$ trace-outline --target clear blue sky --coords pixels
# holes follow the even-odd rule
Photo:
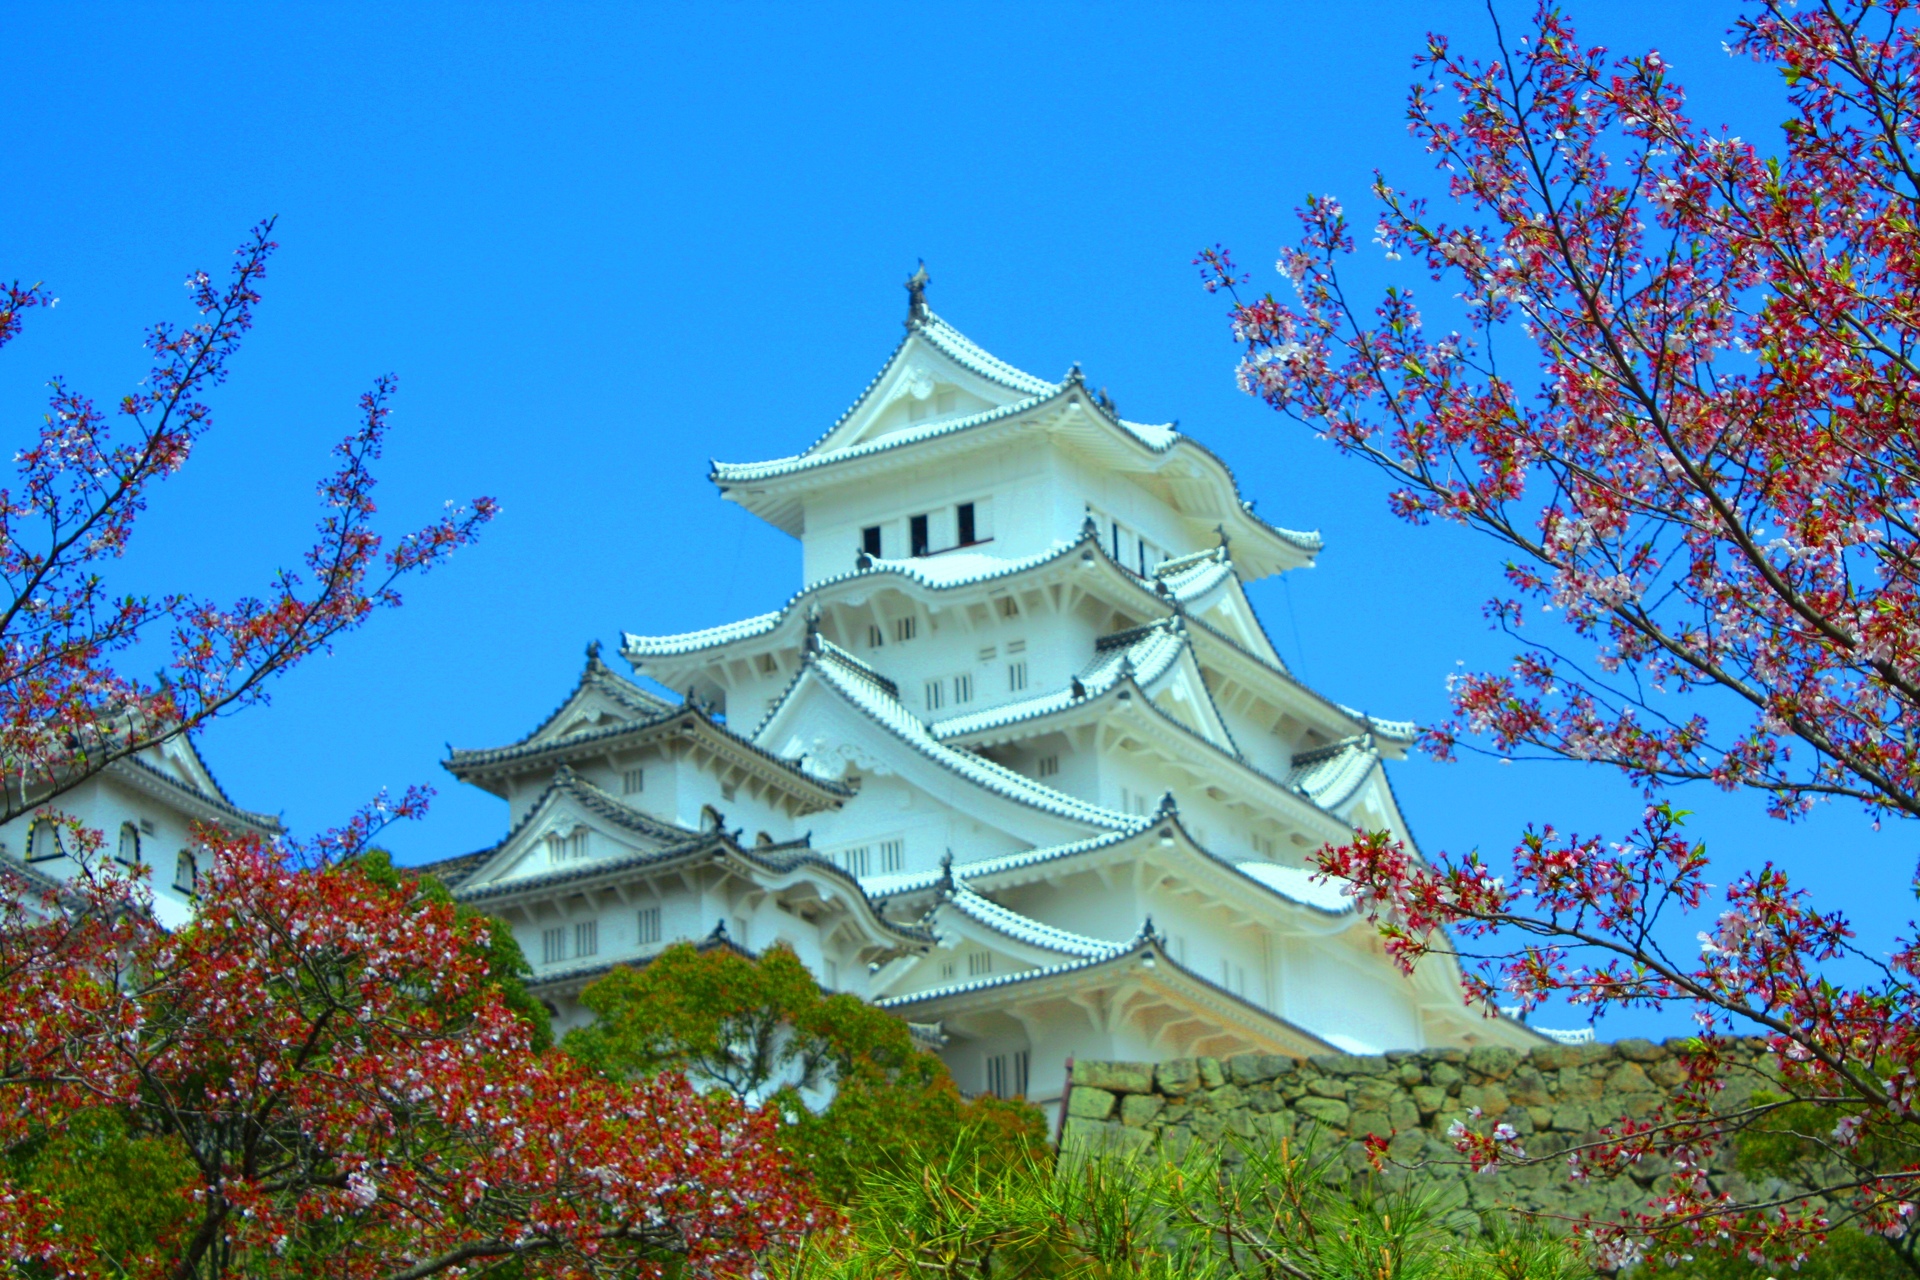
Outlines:
[[[253,220],[275,212],[281,242],[255,332],[216,399],[217,431],[155,501],[119,582],[227,595],[257,587],[304,546],[329,445],[350,427],[355,396],[383,371],[402,380],[382,507],[396,532],[452,499],[488,492],[504,505],[481,545],[407,592],[407,604],[277,685],[273,703],[210,729],[204,749],[235,799],[313,831],[385,786],[440,784],[434,815],[390,840],[408,861],[465,852],[499,838],[505,807],[441,773],[442,745],[495,746],[529,730],[569,689],[588,639],[696,628],[773,607],[798,583],[797,546],[714,495],[706,462],[779,456],[804,446],[849,403],[898,338],[904,276],[925,257],[936,309],[994,352],[1048,377],[1077,360],[1135,419],[1175,419],[1230,460],[1268,518],[1326,534],[1320,567],[1254,588],[1273,635],[1306,679],[1336,698],[1389,716],[1438,717],[1454,662],[1499,660],[1477,608],[1496,585],[1493,548],[1459,532],[1410,530],[1385,514],[1381,480],[1234,391],[1220,304],[1197,288],[1192,251],[1222,240],[1264,275],[1305,191],[1335,192],[1362,208],[1374,165],[1409,183],[1429,173],[1401,120],[1411,58],[1431,28],[1483,46],[1490,26],[1479,3],[781,6],[371,5],[10,6],[0,28],[18,63],[4,142],[11,192],[0,208],[0,276],[48,281],[62,301],[0,357],[0,411],[18,443],[35,429],[46,377],[60,372],[109,403],[142,373],[141,326],[185,313],[181,278],[195,265],[219,269]],[[1397,769],[1398,794],[1426,848],[1504,850],[1529,820],[1619,833],[1641,804],[1621,782],[1572,767],[1414,762]],[[1764,819],[1751,799],[1689,794],[1698,829],[1725,862],[1783,859],[1879,943],[1910,914],[1913,829],[1874,833],[1851,811],[1790,828]],[[1659,47],[1692,90],[1697,116],[1757,138],[1777,138],[1778,82],[1721,50],[1731,5],[1573,2],[1583,35],[1618,49]],[[1531,6],[1501,4],[1511,29]]]

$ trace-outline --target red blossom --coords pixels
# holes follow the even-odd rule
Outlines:
[[[196,1274],[215,1248],[262,1276],[425,1277],[519,1257],[532,1275],[578,1275],[603,1267],[656,1276],[675,1255],[693,1276],[746,1273],[767,1249],[790,1245],[826,1219],[794,1180],[773,1138],[778,1119],[694,1090],[679,1077],[629,1085],[591,1075],[563,1053],[533,1051],[527,1026],[506,1008],[487,976],[482,923],[411,887],[387,888],[319,851],[353,844],[350,832],[295,852],[202,832],[216,850],[195,923],[170,935],[139,907],[140,885],[106,872],[34,902],[10,892],[0,938],[0,1070],[12,1105],[0,1111],[0,1144],[15,1142],[33,1125],[58,1129],[75,1108],[114,1106],[144,1129],[182,1139],[194,1170],[187,1227],[135,1275]],[[16,1263],[57,1253],[69,1276],[96,1275],[85,1241],[62,1241],[40,1198],[0,1185],[0,1256]]]

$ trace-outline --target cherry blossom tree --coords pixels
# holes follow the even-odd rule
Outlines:
[[[156,923],[148,880],[98,856],[101,834],[74,827],[79,875],[48,889],[0,866],[0,1266],[27,1277],[339,1276],[403,1280],[487,1272],[566,1276],[748,1273],[767,1249],[792,1245],[823,1220],[771,1140],[778,1118],[698,1093],[674,1075],[635,1085],[605,1080],[534,1040],[540,1028],[514,1012],[498,926],[366,855],[384,823],[420,813],[426,794],[414,791],[304,845],[198,830],[212,857],[192,922],[171,934]],[[229,284],[191,277],[199,321],[150,331],[153,370],[111,417],[57,382],[48,421],[0,504],[0,758],[8,790],[0,820],[40,807],[115,760],[263,697],[267,681],[398,599],[397,581],[435,566],[494,515],[481,498],[386,547],[373,529],[372,468],[386,436],[391,379],[376,382],[320,491],[323,512],[303,569],[280,572],[266,597],[219,605],[188,594],[112,596],[101,570],[124,549],[153,484],[181,467],[210,422],[205,402],[249,326],[271,244],[267,222],[242,246]],[[110,1224],[57,1176],[100,1149],[148,1181]],[[167,678],[143,683],[110,664],[159,629],[173,648]],[[0,293],[0,343],[49,293],[17,284]]]
[[[0,493],[0,823],[50,802],[113,762],[266,696],[268,681],[399,599],[399,580],[431,569],[474,536],[497,511],[493,500],[481,497],[386,545],[374,528],[374,469],[387,436],[394,378],[380,377],[360,400],[358,425],[334,448],[338,467],[318,484],[321,512],[315,541],[301,556],[302,569],[280,569],[261,596],[221,603],[181,590],[159,595],[115,594],[103,572],[125,549],[156,485],[182,468],[213,421],[205,395],[223,381],[254,316],[273,243],[271,218],[252,229],[223,287],[202,271],[186,280],[198,318],[183,326],[159,323],[145,335],[152,366],[136,388],[109,412],[56,377],[38,438],[17,455],[15,480]],[[18,336],[28,315],[57,301],[47,288],[16,283],[0,287],[0,347]],[[112,664],[141,641],[163,636],[171,649],[163,677],[143,681]]]
[[[1500,544],[1511,589],[1488,613],[1523,646],[1508,669],[1456,677],[1450,719],[1426,731],[1427,748],[1603,763],[1626,772],[1655,803],[1620,842],[1530,829],[1505,868],[1471,855],[1425,864],[1379,833],[1320,853],[1324,872],[1348,879],[1406,965],[1433,949],[1460,949],[1478,968],[1467,995],[1531,1007],[1558,996],[1591,1009],[1688,1004],[1702,1027],[1683,1095],[1652,1123],[1623,1123],[1572,1161],[1581,1175],[1660,1155],[1673,1170],[1647,1211],[1599,1232],[1617,1262],[1648,1234],[1671,1250],[1709,1242],[1784,1261],[1842,1220],[1905,1242],[1920,1198],[1920,941],[1906,936],[1888,953],[1858,946],[1843,915],[1818,908],[1772,864],[1709,883],[1707,858],[1659,792],[1680,782],[1754,791],[1783,819],[1828,799],[1858,802],[1880,823],[1920,816],[1920,161],[1920,52],[1910,0],[1759,0],[1732,30],[1729,48],[1782,75],[1790,112],[1778,153],[1694,122],[1670,66],[1657,52],[1619,59],[1584,43],[1552,7],[1482,62],[1430,36],[1407,119],[1438,167],[1458,220],[1378,177],[1374,244],[1424,271],[1459,324],[1432,328],[1406,286],[1370,304],[1349,291],[1353,230],[1338,200],[1309,198],[1300,242],[1279,257],[1284,296],[1256,295],[1224,249],[1200,256],[1206,287],[1230,293],[1242,388],[1391,476],[1393,509],[1412,522],[1459,521]],[[1754,1126],[1785,1132],[1804,1149],[1807,1190],[1740,1199],[1707,1174],[1709,1153]],[[1720,1098],[1736,1032],[1764,1036],[1767,1089],[1739,1108]],[[1525,1159],[1516,1134],[1473,1130],[1460,1144],[1480,1164]],[[1693,946],[1673,946],[1672,916],[1711,904],[1718,917]],[[1830,976],[1844,958],[1870,977],[1849,986]]]
[[[606,1081],[557,1051],[535,1052],[530,1024],[510,1011],[489,971],[488,920],[466,916],[421,884],[367,875],[351,857],[375,823],[362,823],[328,842],[297,850],[214,836],[215,863],[193,924],[170,935],[142,908],[140,881],[90,878],[34,902],[14,894],[0,926],[0,1144],[8,1149],[105,1111],[177,1152],[174,1208],[137,1250],[110,1257],[65,1229],[57,1189],[0,1185],[0,1257],[45,1276],[343,1276],[405,1280],[475,1272],[510,1259],[538,1275],[743,1274],[771,1247],[795,1244],[822,1220],[775,1145],[778,1117],[695,1091],[676,1075],[637,1085]]]

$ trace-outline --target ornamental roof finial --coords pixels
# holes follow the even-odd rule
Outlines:
[[[915,273],[904,283],[909,295],[908,327],[926,318],[929,313],[925,293],[930,277],[925,266],[924,259],[920,259]]]
[[[586,655],[590,662],[596,662],[599,660],[602,646],[598,639],[594,639],[587,644]]]

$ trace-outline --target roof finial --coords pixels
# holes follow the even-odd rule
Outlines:
[[[731,940],[725,919],[721,918],[717,922],[714,930],[708,935],[707,942],[717,944],[729,944]]]
[[[1103,385],[1093,397],[1095,404],[1103,410],[1108,416],[1117,420],[1119,416],[1119,411],[1115,402]]]
[[[1220,541],[1219,545],[1221,550],[1230,554],[1230,538],[1223,524],[1216,524],[1216,531],[1219,537]]]
[[[904,283],[909,295],[908,327],[926,318],[929,313],[925,297],[925,293],[930,277],[925,266],[924,259],[919,259],[917,271]]]
[[[596,662],[599,660],[602,646],[598,639],[594,639],[587,644],[586,655],[590,662]]]
[[[943,897],[950,896],[956,888],[956,882],[953,872],[953,857],[951,849],[947,847],[940,861],[941,875],[935,886],[936,892]]]
[[[1161,818],[1178,815],[1177,801],[1171,789],[1165,791],[1160,799],[1155,816]]]

